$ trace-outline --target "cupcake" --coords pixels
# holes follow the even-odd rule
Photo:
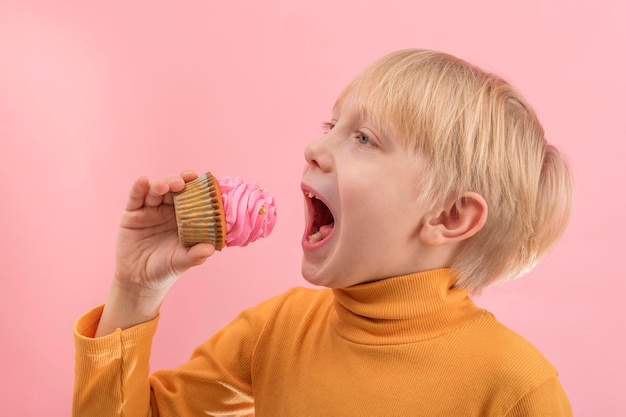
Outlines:
[[[228,177],[216,178],[210,172],[187,183],[182,191],[174,194],[174,204],[178,229],[179,239],[183,246],[192,246],[198,243],[211,243],[218,251],[227,246],[244,246],[260,238],[266,237],[271,233],[276,222],[276,209],[273,196],[254,182],[245,182],[239,177]]]

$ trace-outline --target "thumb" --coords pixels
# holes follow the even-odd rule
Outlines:
[[[187,256],[190,267],[200,265],[204,263],[209,257],[213,255],[215,251],[215,247],[208,243],[200,243],[190,247],[187,251]]]
[[[172,267],[176,276],[179,276],[192,267],[200,265],[204,263],[208,257],[212,256],[215,250],[213,245],[206,243],[200,243],[188,248],[180,247],[174,252],[172,260]]]

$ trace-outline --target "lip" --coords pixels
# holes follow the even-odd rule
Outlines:
[[[302,240],[302,248],[305,250],[313,251],[326,245],[331,239],[334,233],[334,228],[323,240],[316,242],[311,242],[308,238],[313,226],[315,209],[314,210],[312,199],[307,195],[310,193],[314,194],[316,198],[322,202],[331,212],[331,213],[335,219],[335,216],[330,207],[327,201],[315,188],[303,183],[301,186],[306,207],[306,214],[305,218],[306,222]]]

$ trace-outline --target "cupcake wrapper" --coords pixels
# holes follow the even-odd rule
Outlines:
[[[223,203],[217,179],[211,173],[207,173],[188,183],[180,193],[175,193],[173,197],[180,243],[184,246],[192,246],[198,243],[210,243],[219,251],[225,246],[226,233],[226,225],[223,207]]]

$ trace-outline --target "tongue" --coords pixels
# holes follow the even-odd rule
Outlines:
[[[335,223],[331,223],[331,224],[321,226],[318,231],[309,235],[309,241],[312,242],[317,242],[322,240],[328,236],[332,230]]]
[[[319,232],[321,234],[321,238],[323,239],[327,237],[330,233],[332,230],[334,226],[334,222],[330,224],[324,225],[320,227]]]

